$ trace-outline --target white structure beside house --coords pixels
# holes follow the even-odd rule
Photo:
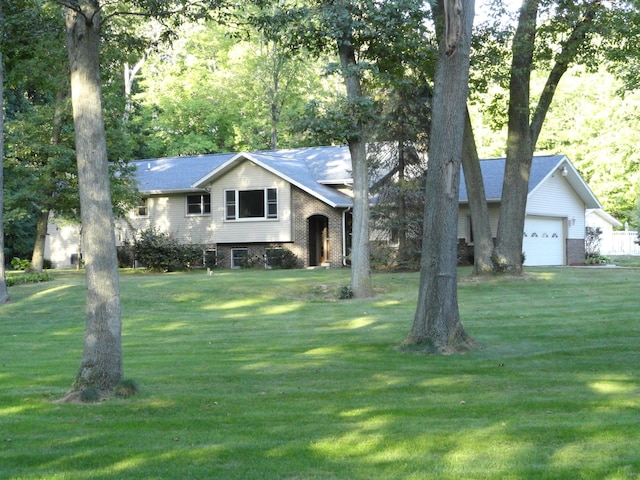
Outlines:
[[[169,233],[183,242],[202,245],[204,251],[215,253],[219,268],[235,268],[248,256],[266,256],[270,249],[286,248],[293,251],[307,266],[342,266],[349,253],[352,197],[351,161],[348,146],[336,146],[153,159],[131,162],[135,166],[139,189],[146,201],[126,218],[117,220],[116,237],[119,244],[133,239],[135,232],[150,227]],[[534,156],[529,185],[524,239],[525,265],[562,265],[582,262],[584,258],[585,211],[602,207],[566,156]],[[52,222],[47,238],[45,256],[51,260],[55,268],[71,267],[79,256],[78,226],[57,226]],[[505,159],[494,159],[481,162],[494,235],[497,227]],[[461,183],[458,235],[461,243],[473,244],[466,191],[463,177]]]
[[[614,246],[614,228],[618,228],[623,225],[616,219],[600,208],[587,210],[585,219],[587,227],[595,228],[599,228],[601,232],[600,239],[600,254],[607,255],[611,254],[619,248],[618,246]]]
[[[529,266],[569,265],[584,263],[585,213],[587,209],[601,208],[599,201],[566,156],[562,155],[534,156],[529,180],[523,243],[524,265]],[[497,229],[505,164],[505,159],[489,159],[481,161],[481,165],[492,230],[495,236]],[[471,225],[466,188],[462,174],[460,190],[459,237],[464,238],[468,245],[473,245]]]

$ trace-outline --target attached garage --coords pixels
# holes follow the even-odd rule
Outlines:
[[[565,233],[564,222],[562,218],[550,217],[539,217],[527,216],[525,220],[523,242],[523,250],[525,258],[524,266],[542,266],[565,265]]]

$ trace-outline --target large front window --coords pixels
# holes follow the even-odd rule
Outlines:
[[[277,188],[268,188],[266,189],[240,190],[225,190],[225,219],[230,220],[253,219],[277,219],[278,215]]]
[[[211,213],[211,203],[209,194],[196,194],[194,195],[187,195],[187,215],[203,215]]]

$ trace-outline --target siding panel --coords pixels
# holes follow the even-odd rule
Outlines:
[[[250,242],[292,242],[291,227],[291,189],[288,182],[249,161],[245,161],[222,177],[214,181],[211,185],[212,219],[213,229],[213,242],[219,243]],[[278,220],[250,220],[226,221],[224,207],[224,190],[229,189],[262,189],[265,188],[276,188],[278,195]]]

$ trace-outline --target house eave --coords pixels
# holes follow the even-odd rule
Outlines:
[[[185,194],[194,193],[200,193],[208,191],[206,188],[183,188],[181,189],[175,189],[153,190],[149,190],[139,189],[140,194],[144,196],[159,195]]]
[[[333,208],[347,208],[346,204],[340,204],[329,199],[318,192],[291,178],[261,161],[253,155],[247,152],[241,152],[236,155],[191,185],[191,188],[204,189],[204,185],[211,182],[215,179],[222,175],[235,166],[235,164],[241,160],[246,160],[251,162],[266,170],[280,178],[297,187]]]

